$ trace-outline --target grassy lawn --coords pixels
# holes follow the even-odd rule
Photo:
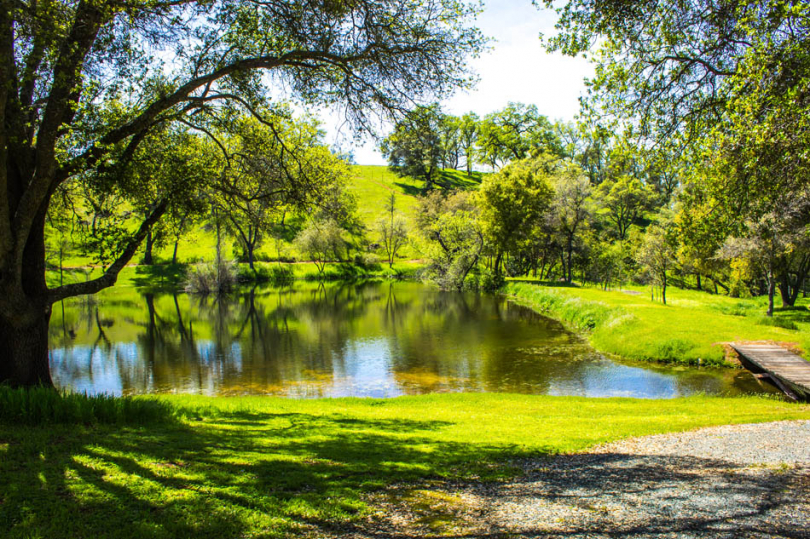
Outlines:
[[[57,538],[284,537],[311,531],[345,529],[371,512],[368,495],[395,484],[464,479],[496,480],[514,473],[507,458],[579,451],[592,445],[629,436],[685,430],[710,425],[810,417],[810,407],[761,398],[692,398],[668,400],[600,399],[483,394],[448,394],[387,399],[290,400],[264,397],[212,398],[185,396],[135,400],[162,403],[163,417],[144,419],[133,405],[131,417],[119,417],[123,424],[80,423],[26,426],[7,409],[0,425],[0,532],[7,538]]]
[[[650,301],[649,290],[642,287],[631,287],[616,291],[535,283],[512,282],[507,284],[506,293],[529,306],[587,332],[590,343],[599,351],[634,360],[653,360],[676,363],[696,364],[700,361],[711,364],[724,364],[724,349],[716,343],[751,340],[769,340],[798,344],[807,359],[810,348],[810,313],[807,299],[802,299],[796,309],[777,310],[772,321],[764,319],[767,298],[740,299],[674,288],[668,289],[668,305]]]

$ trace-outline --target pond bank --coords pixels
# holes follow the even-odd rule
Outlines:
[[[734,366],[727,358],[723,343],[739,341],[755,341],[764,340],[790,344],[802,351],[805,358],[810,349],[810,312],[806,308],[777,311],[772,322],[759,317],[757,300],[743,300],[672,288],[668,305],[650,301],[648,296],[640,294],[639,290],[605,291],[599,289],[510,282],[502,290],[509,298],[560,321],[575,330],[585,333],[591,345],[600,352],[631,360],[693,365]],[[781,324],[788,327],[780,327],[764,324]]]

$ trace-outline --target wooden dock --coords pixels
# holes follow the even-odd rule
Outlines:
[[[810,401],[810,362],[806,361],[800,357],[781,347],[773,344],[741,344],[731,343],[732,347],[737,351],[744,366],[760,377],[767,377],[789,397],[794,400]]]

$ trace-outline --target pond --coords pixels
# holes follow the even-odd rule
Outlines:
[[[382,397],[439,392],[501,392],[602,397],[613,396],[667,398],[698,393],[730,395],[773,391],[745,371],[716,369],[676,368],[617,362],[599,355],[580,337],[555,322],[502,297],[484,294],[445,292],[414,282],[371,282],[359,284],[326,284],[298,282],[286,287],[259,287],[225,297],[202,297],[183,294],[140,294],[132,289],[111,289],[102,294],[55,305],[50,327],[51,369],[57,386],[90,393],[133,394],[156,393],[190,393],[210,395],[269,394],[300,398],[353,396]]]

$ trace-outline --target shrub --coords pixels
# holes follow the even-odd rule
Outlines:
[[[218,293],[227,292],[231,289],[236,281],[237,269],[235,262],[224,260],[218,266],[213,262],[202,262],[191,266],[188,272],[185,288],[186,292],[199,294]]]
[[[379,271],[382,269],[379,257],[372,253],[363,253],[357,254],[353,257],[353,263],[357,266],[363,268],[367,270],[375,271]]]

